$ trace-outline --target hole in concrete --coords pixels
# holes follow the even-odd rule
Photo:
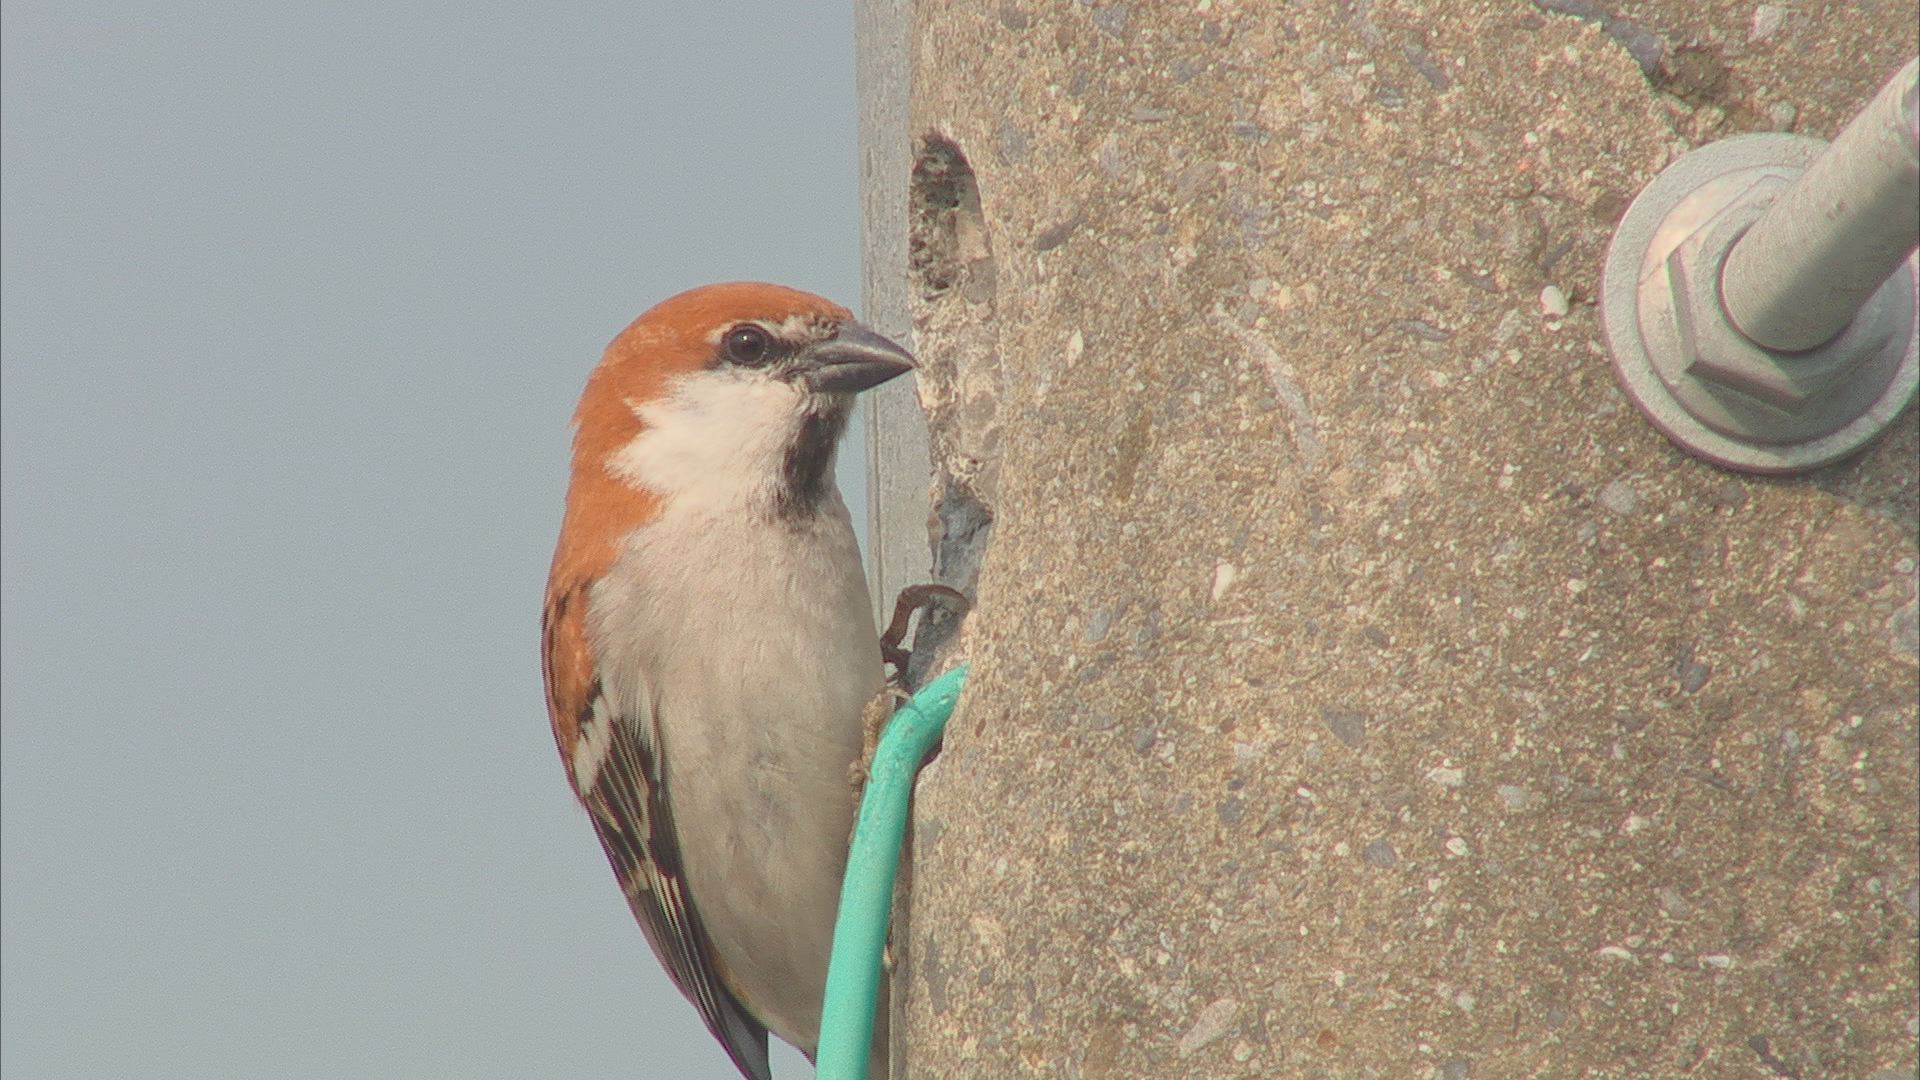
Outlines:
[[[975,172],[958,143],[936,132],[921,139],[911,173],[908,254],[916,344],[921,353],[920,389],[929,410],[929,436],[936,473],[936,492],[930,522],[934,579],[975,597],[980,568],[992,534],[995,471],[982,458],[995,452],[999,357],[993,323],[995,268]],[[916,628],[908,681],[913,686],[945,661],[935,658],[961,621],[946,609],[929,612]]]
[[[990,291],[991,263],[981,205],[972,167],[956,142],[936,134],[925,137],[914,164],[910,189],[909,274],[923,300],[936,300],[960,285],[970,294],[977,291],[982,280]]]
[[[981,563],[991,540],[993,513],[970,486],[945,473],[938,477],[938,488],[931,525],[934,532],[934,580],[954,587],[976,600]],[[961,618],[948,607],[935,607],[924,614],[917,626],[906,677],[908,686],[921,686],[944,661],[936,658],[960,627]]]

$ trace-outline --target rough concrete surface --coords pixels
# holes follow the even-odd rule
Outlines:
[[[1677,152],[1738,131],[1782,126],[1827,137],[1916,49],[1913,3],[1366,2],[919,2],[914,20],[912,303],[940,497],[935,519],[941,572],[979,595],[953,653],[971,657],[973,681],[919,790],[900,1055],[914,1077],[1914,1077],[1916,1065],[1916,425],[1912,411],[1865,456],[1807,479],[1745,479],[1685,457],[1642,421],[1612,384],[1592,295],[1609,231],[1629,199]]]

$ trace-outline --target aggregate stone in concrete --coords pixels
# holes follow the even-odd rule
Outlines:
[[[897,1030],[911,1077],[1137,1077],[1912,1076],[1916,1041],[1916,426],[1912,412],[1863,457],[1805,479],[1749,480],[1688,459],[1643,422],[1614,387],[1595,318],[1594,288],[1611,225],[1652,174],[1692,144],[1783,124],[1827,137],[1914,49],[1912,4],[1401,2],[921,2],[914,48],[911,292],[939,489],[931,523],[944,575],[977,586],[978,604],[945,657],[970,656],[974,676],[938,759],[923,773]]]

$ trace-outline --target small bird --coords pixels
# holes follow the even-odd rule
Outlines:
[[[569,778],[655,955],[746,1078],[769,1080],[768,1031],[814,1056],[833,926],[853,815],[848,773],[862,753],[862,708],[884,688],[881,652],[850,518],[833,478],[833,462],[856,393],[913,370],[912,356],[824,298],[768,283],[727,283],[693,289],[654,306],[615,338],[592,373],[576,411],[570,486],[542,613],[543,669],[551,726]],[[876,1022],[874,1078],[885,1076],[884,1008]]]

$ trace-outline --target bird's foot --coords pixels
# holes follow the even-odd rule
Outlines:
[[[879,640],[883,662],[895,668],[891,682],[897,684],[904,675],[911,653],[903,645],[913,614],[938,604],[949,607],[958,615],[963,615],[970,609],[971,603],[962,592],[945,585],[926,583],[903,588],[897,597],[892,618]]]

